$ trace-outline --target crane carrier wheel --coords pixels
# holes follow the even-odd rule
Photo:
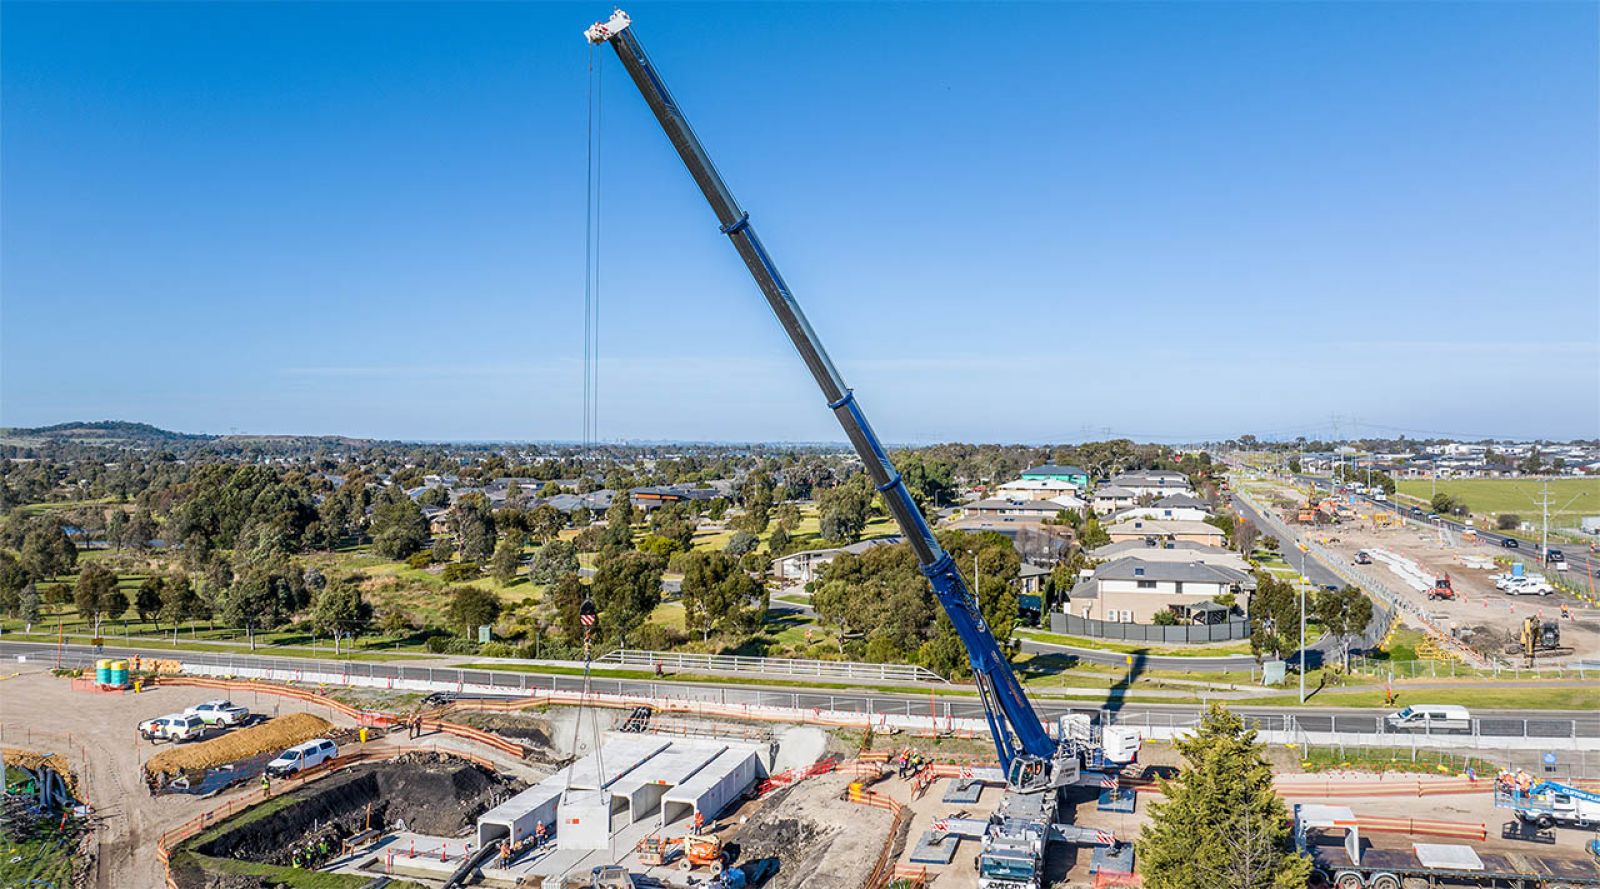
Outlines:
[[[1368,889],[1402,889],[1402,882],[1400,877],[1396,875],[1384,873],[1373,876],[1367,883]]]

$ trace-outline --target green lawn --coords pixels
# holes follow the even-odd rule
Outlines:
[[[1436,490],[1463,500],[1475,515],[1490,521],[1499,514],[1512,513],[1537,524],[1541,517],[1540,501],[1544,487],[1548,483],[1552,527],[1575,527],[1581,516],[1600,514],[1600,478],[1563,478],[1546,480],[1518,479],[1439,479]],[[1426,502],[1431,496],[1434,483],[1426,479],[1407,479],[1398,482],[1399,492]],[[1480,522],[1480,526],[1492,528],[1493,523]]]
[[[1063,635],[1041,630],[1018,629],[1016,635],[1031,640],[1068,646],[1137,655],[1185,657],[1211,657],[1251,654],[1249,641],[1199,646],[1163,647]]]
[[[1410,690],[1402,683],[1396,683],[1395,709],[1409,704],[1428,703],[1450,704],[1492,710],[1592,710],[1600,708],[1600,688],[1584,688],[1565,686],[1548,688],[1520,687],[1501,689],[1493,687],[1464,685],[1458,688],[1433,688]],[[1362,690],[1330,690],[1314,695],[1307,703],[1312,706],[1386,708],[1385,693],[1380,686]],[[1252,706],[1297,704],[1297,694],[1252,699]]]

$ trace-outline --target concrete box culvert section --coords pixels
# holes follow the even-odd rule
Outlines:
[[[614,798],[625,803],[629,816],[628,823],[635,823],[659,811],[664,794],[692,777],[726,749],[726,745],[701,742],[675,742],[665,750],[640,765],[609,788]]]
[[[687,781],[667,791],[661,798],[661,824],[665,826],[698,813],[709,819],[714,818],[736,801],[763,775],[760,749],[752,746],[730,746]]]
[[[477,823],[479,848],[504,837],[514,844],[536,837],[538,824],[544,824],[547,837],[554,835],[560,800],[563,794],[565,782],[563,776],[552,776],[514,796],[480,816]]]

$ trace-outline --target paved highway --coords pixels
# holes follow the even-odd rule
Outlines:
[[[879,714],[926,715],[931,711],[939,717],[983,718],[977,697],[932,696],[920,691],[902,693],[872,690],[800,689],[702,683],[596,678],[591,682],[594,692],[737,705],[769,706]],[[323,662],[242,654],[216,654],[107,646],[101,653],[88,646],[65,646],[63,660],[70,665],[85,665],[100,657],[172,658],[178,654],[186,663],[210,663],[233,667],[312,671],[327,668],[352,676],[454,682],[503,688],[508,696],[535,689],[578,691],[583,687],[581,677],[366,662]],[[1600,737],[1600,711],[1478,711],[1477,734],[1488,737]],[[1295,726],[1307,732],[1381,732],[1381,709],[1308,707],[1291,710],[1230,704],[1234,711],[1255,721],[1262,729],[1279,730]],[[1070,712],[1100,712],[1116,722],[1157,726],[1188,726],[1198,719],[1202,706],[1191,704],[1130,703],[1099,708],[1042,698],[1034,703],[1041,716],[1049,719]],[[0,641],[0,657],[10,660],[19,655],[54,663],[55,645]]]

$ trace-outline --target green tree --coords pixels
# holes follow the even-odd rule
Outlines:
[[[56,518],[48,516],[39,516],[32,519],[28,524],[21,546],[19,559],[24,570],[33,578],[46,579],[70,572],[77,562],[77,548],[66,534],[64,528]]]
[[[4,550],[0,550],[0,610],[11,616],[17,616],[22,589],[29,584],[29,576],[20,561]]]
[[[553,622],[567,639],[575,641],[581,639],[582,631],[580,610],[585,594],[584,586],[575,568],[572,572],[561,574],[550,582],[546,598]]]
[[[1141,833],[1136,850],[1147,889],[1303,889],[1309,882],[1311,861],[1294,850],[1286,807],[1273,788],[1273,775],[1255,731],[1220,705],[1211,705],[1194,735],[1174,742],[1186,761],[1176,779],[1159,781],[1165,801],[1151,804],[1151,820]]]
[[[337,582],[327,586],[316,597],[310,613],[311,623],[319,634],[331,636],[337,633],[348,635],[356,635],[372,616],[372,609],[363,599],[358,587],[344,582]]]
[[[753,622],[749,610],[762,593],[761,585],[742,570],[735,558],[725,553],[697,551],[688,554],[684,561],[681,591],[687,628],[700,632],[704,641],[715,631],[746,628]]]
[[[775,526],[767,541],[768,550],[771,556],[775,558],[787,554],[791,544],[791,536],[787,526],[780,523]]]
[[[535,551],[531,564],[529,574],[532,583],[545,585],[554,584],[562,577],[568,574],[576,576],[579,570],[579,560],[576,546],[571,541],[553,540]]]
[[[558,509],[548,504],[541,504],[529,512],[528,517],[529,532],[538,540],[542,542],[548,542],[554,540],[566,525],[566,518]]]
[[[862,472],[843,483],[824,490],[818,499],[819,521],[819,530],[823,539],[838,544],[854,543],[860,540],[868,520],[874,494],[869,477]]]
[[[1090,514],[1084,517],[1078,536],[1079,546],[1086,550],[1093,550],[1110,543],[1111,539],[1109,534],[1101,524],[1097,516]]]
[[[428,523],[420,507],[396,486],[385,489],[374,506],[371,527],[374,551],[385,558],[399,560],[421,550],[426,546],[429,535]]]
[[[724,553],[735,558],[741,557],[747,553],[755,550],[760,545],[760,540],[756,535],[746,531],[736,531],[722,549]]]
[[[485,562],[493,556],[497,540],[496,526],[492,509],[486,497],[479,493],[470,493],[459,497],[451,512],[452,523],[457,537],[462,561]]]
[[[210,616],[210,610],[205,601],[195,591],[187,576],[180,574],[171,574],[161,579],[160,586],[160,606],[159,617],[175,627],[183,621],[206,618]],[[207,589],[212,589],[213,580],[207,580]],[[225,585],[216,589],[227,589]]]
[[[149,621],[160,616],[162,605],[162,595],[163,579],[158,576],[150,576],[140,583],[134,602],[134,607],[141,621]]]
[[[1259,659],[1270,653],[1274,659],[1281,659],[1284,653],[1297,647],[1301,617],[1300,595],[1295,585],[1265,571],[1257,571],[1256,576],[1257,587],[1250,600],[1251,640],[1252,651]]]
[[[117,590],[117,575],[98,561],[89,561],[81,570],[74,588],[73,603],[80,616],[94,622],[94,633],[99,636],[99,626],[101,618],[113,605],[111,598]],[[126,611],[126,599],[124,598],[122,611]]]
[[[661,600],[661,577],[666,560],[644,552],[615,550],[602,552],[597,561],[591,589],[595,603],[601,612],[602,631],[608,639],[622,640],[644,622]]]
[[[450,504],[449,492],[443,486],[431,486],[422,491],[414,500],[420,507],[443,508]]]
[[[30,582],[23,587],[18,596],[17,617],[28,626],[40,619],[40,597],[36,585]]]
[[[1502,513],[1497,516],[1496,523],[1497,530],[1504,531],[1510,531],[1520,529],[1522,522],[1522,516],[1512,513]]]
[[[490,565],[491,575],[502,584],[509,584],[516,578],[519,572],[524,541],[522,533],[518,531],[511,531],[501,538],[496,548]]]
[[[1004,535],[992,531],[970,532],[953,531],[938,534],[939,542],[952,557],[972,591],[977,595],[981,612],[993,635],[1003,646],[1011,637],[1019,618],[1020,574],[1020,557],[1012,541]],[[978,574],[973,573],[975,555]]]
[[[446,617],[451,625],[461,627],[464,635],[470,637],[477,626],[492,625],[501,612],[501,603],[498,597],[486,590],[471,586],[455,587],[449,594],[446,610]]]
[[[740,528],[754,534],[759,534],[766,530],[769,523],[771,510],[774,504],[773,490],[769,477],[764,473],[752,474],[741,490],[744,512],[737,523]]]
[[[1327,631],[1339,641],[1341,648],[1341,665],[1348,670],[1351,639],[1361,633],[1371,622],[1374,611],[1373,602],[1360,590],[1352,586],[1347,586],[1340,590],[1319,593],[1314,600],[1314,612]]]

